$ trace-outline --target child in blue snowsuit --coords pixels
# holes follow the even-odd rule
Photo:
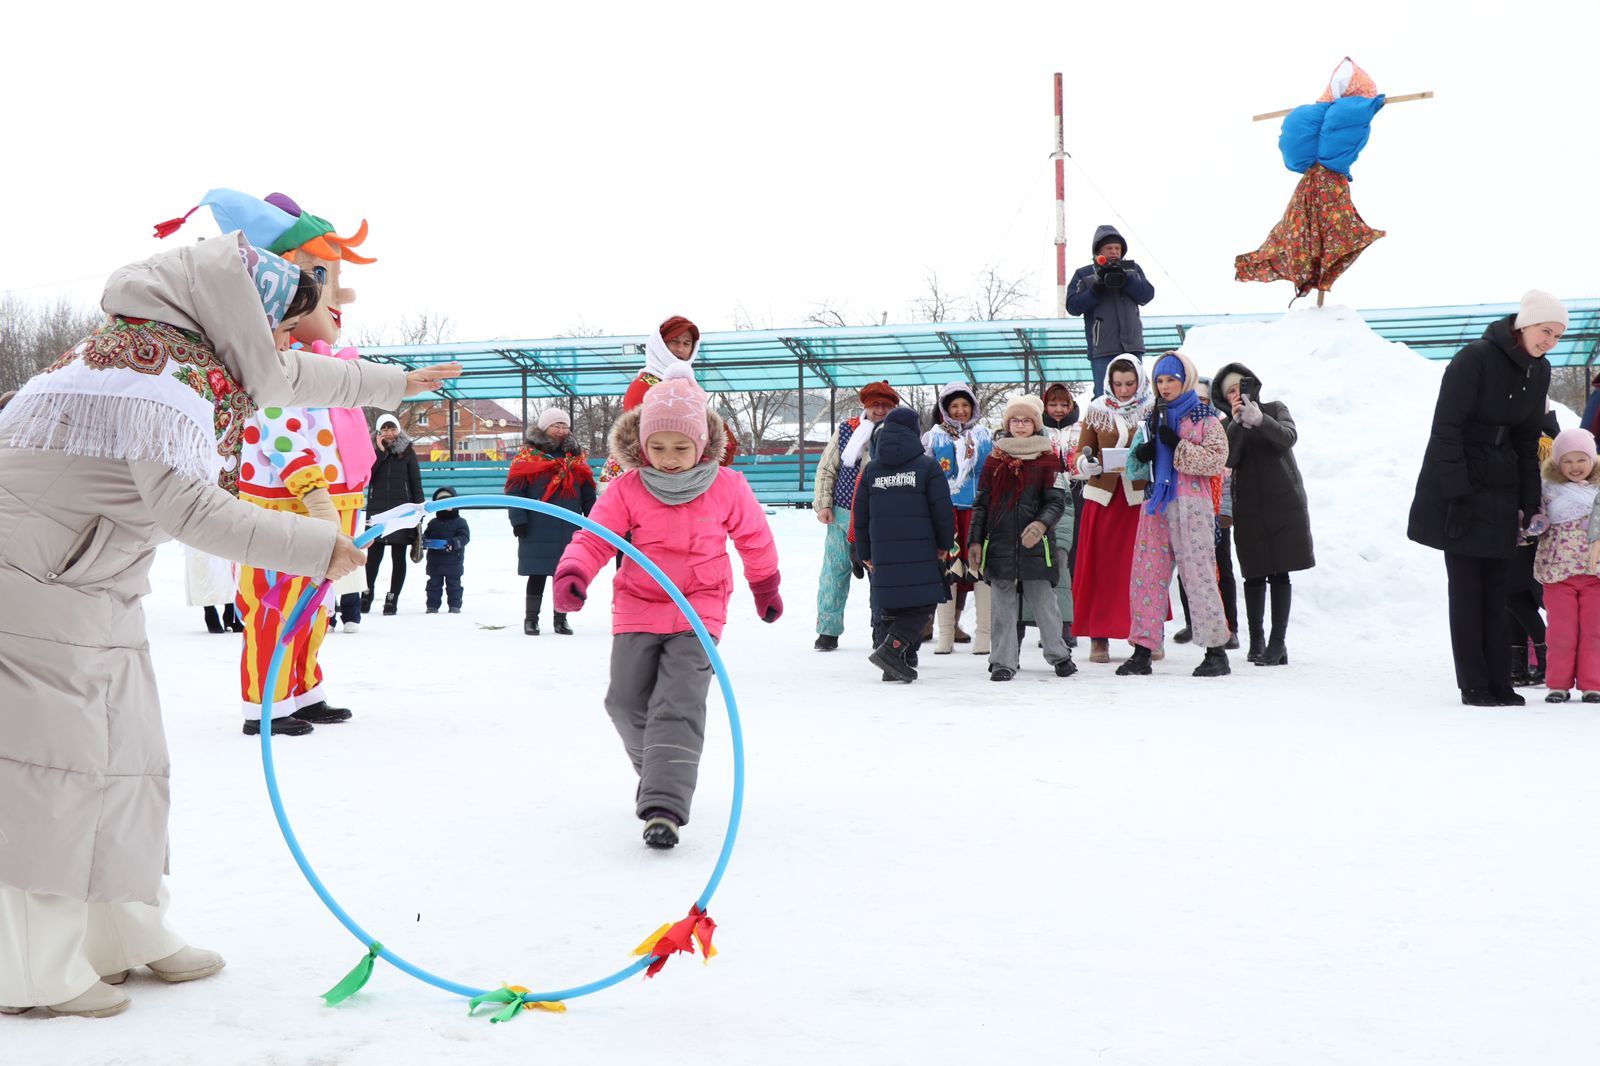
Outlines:
[[[426,614],[437,614],[444,594],[447,590],[449,614],[460,613],[463,597],[464,550],[470,539],[470,530],[466,521],[456,509],[437,511],[425,528],[423,536],[426,552]],[[457,493],[449,487],[442,487],[434,493],[433,500],[456,497]]]

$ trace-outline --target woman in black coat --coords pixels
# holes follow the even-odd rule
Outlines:
[[[390,413],[378,418],[374,440],[377,458],[373,466],[368,490],[367,511],[369,518],[403,504],[424,502],[419,462],[410,438],[401,431],[398,420]],[[416,540],[416,529],[394,531],[369,546],[366,565],[367,589],[362,601],[363,611],[370,610],[386,544],[389,549],[391,564],[391,583],[381,613],[394,616],[407,571],[407,550]]]
[[[1429,439],[1410,512],[1408,538],[1444,552],[1449,586],[1449,614],[1457,680],[1463,703],[1480,706],[1524,704],[1523,698],[1512,690],[1506,616],[1508,579],[1519,530],[1540,508],[1537,448],[1551,372],[1544,356],[1564,334],[1568,315],[1558,300],[1534,289],[1524,296],[1519,313],[1490,324],[1483,337],[1460,350],[1444,371]]]
[[[555,407],[545,410],[526,432],[524,445],[510,466],[504,493],[549,503],[587,516],[597,497],[596,482],[581,445],[571,435],[568,413]],[[519,508],[507,510],[514,534],[518,539],[518,574],[526,578],[524,634],[537,636],[544,589],[577,527],[561,519]],[[566,614],[554,613],[553,628],[557,634],[572,635]]]
[[[1232,502],[1232,534],[1244,579],[1248,637],[1247,660],[1262,666],[1287,665],[1286,631],[1291,609],[1292,589],[1290,572],[1311,569],[1315,564],[1307,498],[1293,452],[1298,436],[1290,411],[1281,401],[1262,402],[1260,379],[1241,363],[1229,363],[1213,378],[1215,394],[1223,400],[1218,410],[1226,411]],[[1263,635],[1268,585],[1271,589],[1271,635]]]

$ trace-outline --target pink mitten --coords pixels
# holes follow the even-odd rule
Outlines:
[[[553,579],[553,595],[554,611],[564,614],[580,612],[586,600],[586,592],[589,579],[584,576],[580,568],[576,563],[562,562],[558,566]]]
[[[757,610],[763,621],[770,623],[775,621],[782,615],[783,605],[779,591],[780,575],[775,571],[767,578],[751,583],[750,587],[755,600]]]

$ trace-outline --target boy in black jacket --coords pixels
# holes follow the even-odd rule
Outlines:
[[[907,407],[891,409],[874,441],[874,456],[861,474],[855,497],[852,519],[857,555],[871,574],[871,598],[875,620],[871,661],[884,671],[884,680],[914,681],[918,675],[913,659],[925,628],[938,604],[948,598],[942,562],[955,542],[955,520],[947,481],[933,459],[923,452],[916,413]]]
[[[437,511],[425,527],[423,545],[427,549],[426,566],[426,614],[438,614],[443,591],[448,590],[448,609],[451,614],[460,613],[463,597],[464,550],[470,539],[470,528],[457,509]],[[453,498],[458,494],[450,487],[440,487],[433,495],[434,500]]]

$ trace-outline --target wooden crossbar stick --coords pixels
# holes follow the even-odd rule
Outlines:
[[[1433,98],[1435,94],[1431,91],[1421,92],[1389,97],[1385,100],[1385,105]],[[1252,121],[1260,121],[1283,117],[1289,114],[1294,109],[1286,109],[1262,114],[1253,115]]]

